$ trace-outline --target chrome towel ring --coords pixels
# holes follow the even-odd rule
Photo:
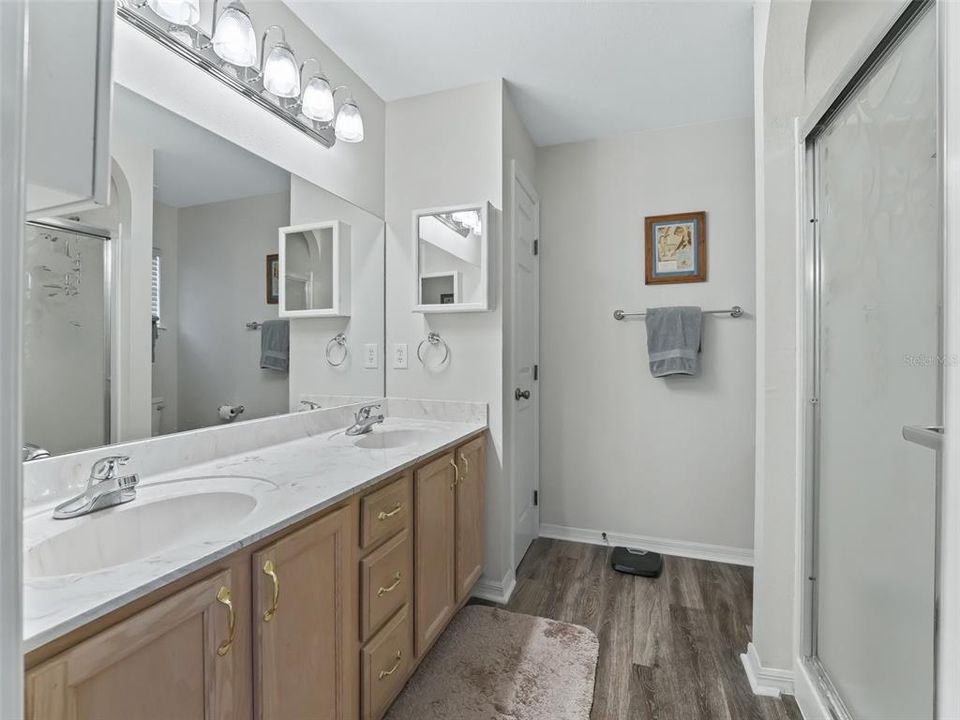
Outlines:
[[[420,362],[427,368],[427,364],[422,353],[425,344],[429,343],[432,346],[436,347],[442,345],[444,350],[444,354],[441,360],[434,367],[439,367],[446,363],[449,357],[450,351],[449,347],[437,332],[430,332],[426,338],[419,343],[417,350],[417,356]]]
[[[340,367],[345,361],[348,354],[348,350],[346,345],[347,341],[344,333],[340,332],[327,343],[325,352],[327,363],[333,367]],[[340,348],[342,352],[339,361],[334,361],[333,356],[336,347]]]

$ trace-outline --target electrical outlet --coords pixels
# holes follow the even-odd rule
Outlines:
[[[365,344],[364,367],[368,369],[377,369],[379,365],[378,348],[378,344],[374,343]]]
[[[394,369],[407,369],[408,366],[407,343],[396,343],[393,347],[393,365]]]

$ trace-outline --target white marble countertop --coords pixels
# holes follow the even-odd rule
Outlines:
[[[390,417],[373,432],[404,430],[422,431],[423,438],[402,447],[385,449],[365,449],[355,446],[356,438],[344,436],[342,429],[246,452],[140,479],[137,501],[68,521],[52,520],[52,505],[32,508],[24,521],[25,568],[24,593],[24,652],[28,652],[184,576],[283,529],[393,475],[429,455],[453,446],[487,427],[484,422],[456,422]],[[44,557],[30,557],[32,547],[84,523],[95,523],[110,514],[129,511],[141,504],[173,496],[195,496],[203,491],[222,491],[226,485],[256,498],[254,510],[236,522],[199,529],[190,522],[190,541],[168,547],[151,557],[84,574],[37,576]]]

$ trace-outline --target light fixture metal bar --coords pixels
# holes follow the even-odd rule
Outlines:
[[[118,4],[117,13],[120,18],[199,68],[205,71],[276,117],[302,132],[327,148],[331,148],[336,142],[335,132],[332,124],[319,129],[296,117],[281,107],[271,102],[259,92],[228,73],[218,64],[203,54],[181,42],[131,8]]]

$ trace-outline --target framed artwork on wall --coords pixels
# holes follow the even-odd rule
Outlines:
[[[279,304],[279,254],[270,254],[266,256],[266,300],[267,304]]]
[[[663,284],[704,282],[706,278],[706,213],[702,211],[645,217],[645,284]]]

